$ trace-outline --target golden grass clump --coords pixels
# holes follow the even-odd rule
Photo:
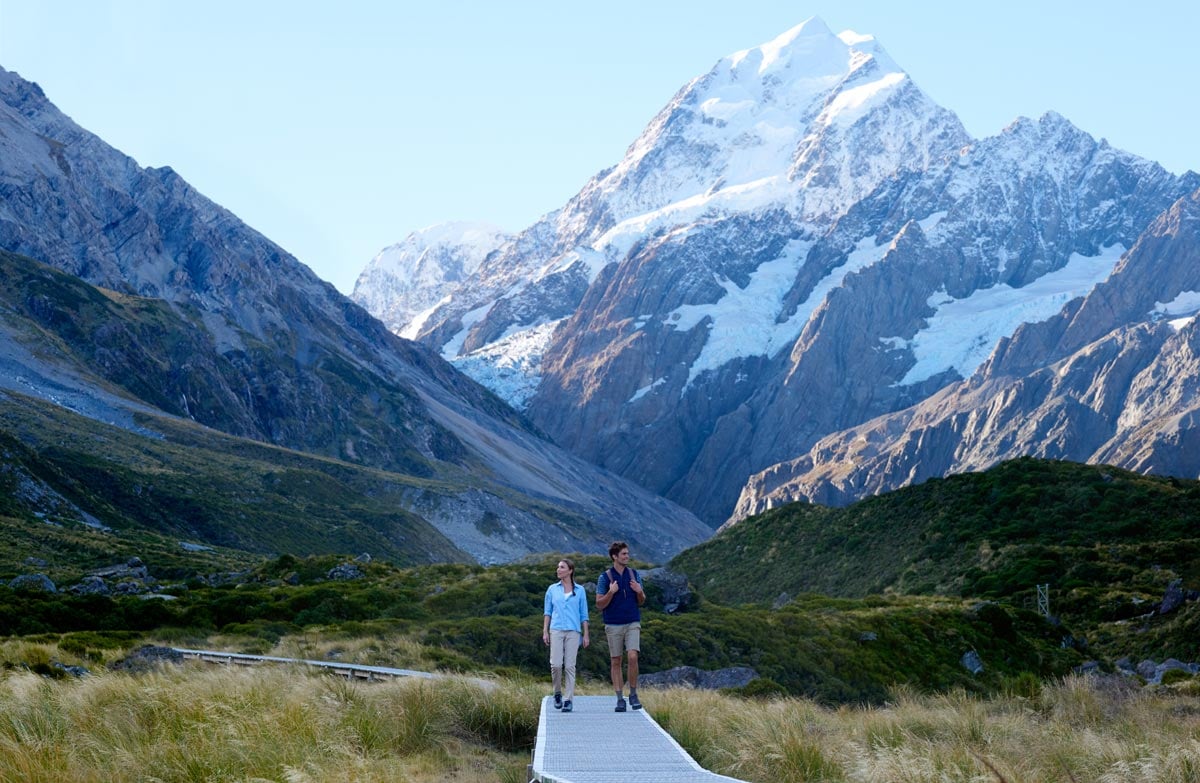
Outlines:
[[[521,713],[506,720],[528,732],[531,721],[535,732],[537,696],[518,686],[499,684],[487,694],[480,685],[463,681],[396,680],[371,684],[346,681],[304,668],[273,666],[247,668],[186,666],[133,677],[105,672],[76,680],[54,681],[29,673],[11,673],[0,679],[0,781],[52,782],[287,781],[291,783],[334,781],[471,781],[518,780],[523,774],[529,755],[491,746],[476,729],[483,724],[472,714],[458,714],[463,705],[495,700]],[[532,734],[526,733],[521,744],[530,744]]]

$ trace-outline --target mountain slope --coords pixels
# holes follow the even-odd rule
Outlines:
[[[1047,317],[1106,278],[1157,215],[1200,184],[1195,173],[1181,177],[1094,139],[1057,114],[1018,120],[995,137],[973,141],[952,113],[930,101],[872,38],[847,32],[836,36],[814,18],[765,45],[732,55],[683,88],[613,167],[596,175],[577,196],[496,251],[445,301],[423,319],[419,338],[518,406],[538,427],[575,453],[681,503],[715,526],[731,515],[748,477],[805,454],[822,438],[916,404],[975,371],[998,340]]]
[[[414,491],[403,498],[403,509],[421,515],[482,561],[510,559],[561,541],[545,534],[561,524],[528,514],[529,502],[570,526],[563,545],[591,549],[618,535],[642,542],[647,555],[661,557],[704,538],[708,531],[690,514],[555,448],[503,402],[420,345],[400,339],[278,247],[199,194],[169,169],[145,169],[73,123],[48,101],[37,86],[0,69],[0,248],[23,255],[6,257],[7,267],[27,274],[9,288],[14,312],[36,326],[17,325],[35,365],[19,372],[30,377],[61,375],[63,368],[44,366],[39,340],[50,336],[68,346],[69,361],[120,390],[121,406],[148,406],[239,436],[357,464],[446,483],[452,492]],[[115,294],[76,293],[58,280],[52,296],[39,291],[41,273],[33,258]],[[122,313],[75,305],[124,301]],[[132,324],[127,316],[141,310],[147,320]]]
[[[1200,201],[1199,190],[1175,203],[1139,238],[1108,279],[1045,321],[1024,325],[1000,341],[991,357],[970,377],[911,407],[824,438],[802,457],[775,466],[752,477],[740,499],[734,519],[798,498],[840,505],[862,496],[945,474],[979,469],[1021,455],[1116,465],[1139,471],[1178,476],[1200,476],[1200,364],[1196,358],[1200,351],[1196,314],[1200,312]]]

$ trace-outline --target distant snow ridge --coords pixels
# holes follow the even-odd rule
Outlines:
[[[464,279],[474,273],[487,255],[511,240],[511,236],[498,227],[483,222],[448,222],[434,225],[412,233],[402,241],[384,249],[370,262],[358,277],[351,298],[385,323],[391,331],[410,338],[414,320],[453,292]]]

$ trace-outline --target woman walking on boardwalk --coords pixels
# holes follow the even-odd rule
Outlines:
[[[586,591],[574,583],[575,565],[572,560],[564,558],[558,562],[556,572],[559,581],[551,584],[545,593],[542,640],[550,647],[550,660],[555,708],[571,713],[576,674],[576,661],[579,648],[590,646]],[[564,690],[563,678],[564,672],[566,681]]]

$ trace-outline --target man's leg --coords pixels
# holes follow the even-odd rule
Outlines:
[[[622,678],[622,663],[620,655],[610,658],[610,673],[612,682],[614,689],[618,695],[622,694],[624,685]]]
[[[635,710],[641,709],[641,704],[637,694],[639,667],[640,635],[640,623],[633,623],[628,631],[626,638],[626,646],[628,658],[628,681],[630,688],[629,704]]]

